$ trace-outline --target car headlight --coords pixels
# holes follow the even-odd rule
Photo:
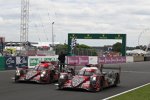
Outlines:
[[[43,77],[44,77],[46,73],[47,72],[43,71],[40,76]]]
[[[16,70],[16,75],[19,76],[20,76],[20,70]]]
[[[47,73],[44,71],[41,73],[45,75]]]
[[[60,79],[64,79],[66,77],[64,75],[60,75]]]
[[[42,77],[44,77],[44,74],[39,75]]]
[[[96,81],[96,77],[92,77],[92,81]]]

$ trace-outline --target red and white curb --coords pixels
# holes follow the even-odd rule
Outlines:
[[[149,85],[150,85],[150,83],[149,83],[142,85],[138,87],[125,91],[115,95],[102,99],[103,100],[108,100],[121,95],[132,91],[143,87]]]

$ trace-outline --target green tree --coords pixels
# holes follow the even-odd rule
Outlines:
[[[121,52],[122,44],[123,43],[118,42],[114,44],[113,43],[112,50],[115,52]]]
[[[56,54],[60,54],[60,52],[62,52],[67,53],[68,45],[66,44],[58,44],[58,46],[57,44],[55,48]]]
[[[77,44],[74,49],[73,52],[75,55],[82,55],[93,56],[97,56],[97,54],[96,50],[92,48],[89,46],[82,44]],[[66,44],[58,44],[60,45],[56,45],[55,49],[57,55],[58,54],[62,51],[65,53],[69,52],[68,51],[68,45]]]
[[[88,45],[80,44],[82,45],[77,44],[77,46],[75,47],[80,48],[90,49],[92,47],[86,46]]]
[[[90,56],[97,56],[97,54],[96,50],[92,48],[89,46],[82,44],[79,45],[78,43],[77,46],[76,46],[74,54],[77,55]]]

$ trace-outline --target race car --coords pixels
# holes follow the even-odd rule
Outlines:
[[[57,89],[61,90],[60,89],[70,88],[75,89],[83,89],[88,91],[92,91],[94,92],[99,91],[106,87],[115,86],[119,83],[120,83],[120,68],[117,68],[118,72],[117,70],[116,72],[111,68],[112,71],[103,71],[101,66],[101,69],[97,68],[97,66],[91,66],[93,67],[87,66],[89,67],[84,67],[80,70],[79,70],[78,74],[74,75],[73,76],[70,72],[68,73],[60,73],[60,76],[58,81],[57,88]]]
[[[43,61],[37,65],[32,69],[28,69],[28,67],[17,68],[15,75],[15,77],[13,78],[15,82],[27,81],[28,83],[28,81],[32,82],[43,83],[51,83],[55,81],[58,81],[59,75],[59,73],[58,68],[55,62],[53,62]]]

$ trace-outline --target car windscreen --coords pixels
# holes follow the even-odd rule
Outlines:
[[[47,70],[48,68],[46,66],[46,68],[42,66],[35,66],[33,70],[39,71],[43,70]]]
[[[78,75],[85,76],[90,76],[94,74],[94,72],[88,71],[84,69],[85,70],[80,70],[78,74]]]

